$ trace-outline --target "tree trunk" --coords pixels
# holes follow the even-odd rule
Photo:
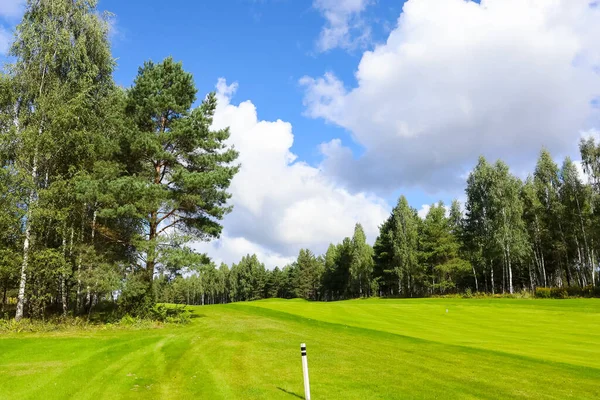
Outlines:
[[[505,292],[506,282],[506,252],[505,250],[503,255],[502,270],[502,294],[506,293]]]
[[[513,294],[513,282],[512,269],[510,257],[510,246],[507,246],[507,261],[508,273],[509,289],[509,293],[512,294]]]
[[[28,207],[25,224],[25,235],[23,245],[23,258],[21,268],[18,296],[17,309],[16,308],[15,320],[20,321],[23,317],[24,313],[25,291],[27,276],[27,272],[31,241],[32,241],[31,222],[32,215],[31,208],[35,200],[35,189],[32,189],[29,195]],[[31,177],[34,187],[36,184],[38,173],[37,168],[37,150],[34,156]]]
[[[7,294],[8,284],[6,281],[3,288],[3,291],[2,303],[1,307],[0,312],[4,312],[6,304]]]
[[[88,283],[86,287],[86,302],[91,313],[92,303],[91,289],[89,285],[89,276],[91,275],[92,265],[90,262],[88,265]],[[92,250],[94,250],[94,243],[96,227],[97,218],[97,214],[96,205],[94,205],[94,208],[92,220],[91,241]]]
[[[477,292],[479,292],[478,282],[477,277],[476,271],[474,266],[472,263],[472,269],[475,282],[476,293]]]
[[[77,279],[76,302],[76,312],[79,314],[81,310],[81,271],[83,254],[80,248],[77,265]],[[84,222],[86,217],[87,205],[88,204],[84,204],[84,207],[81,220],[81,224],[80,237],[79,241],[81,245],[83,245],[84,239]]]
[[[489,293],[488,285],[487,274],[485,272],[485,267],[484,265],[483,271],[483,275],[485,287],[485,292],[488,293]]]
[[[528,263],[529,269],[530,288],[532,295],[534,292],[534,288],[532,272],[531,263]]]
[[[545,266],[545,262],[542,248],[541,243],[539,225],[538,218],[536,214],[535,217],[535,223],[536,231],[535,240],[536,246],[539,250],[540,260],[544,287],[547,287],[547,276]]]
[[[577,205],[579,218],[581,227],[584,244],[584,256],[589,264],[589,268],[591,269],[592,281],[592,286],[594,286],[594,266],[591,253],[588,244],[587,235],[585,230],[585,226],[583,220],[580,204],[577,196],[575,196]]]
[[[495,293],[494,282],[494,273],[493,264],[494,263],[490,262],[490,267],[491,279],[490,277],[491,287],[492,295],[496,294]]]
[[[65,282],[66,278],[64,273],[61,273],[60,284],[61,299],[62,307],[62,312],[64,318],[67,314],[67,304],[66,287]],[[63,253],[63,259],[67,260],[66,259],[66,220],[63,227],[62,241]]]
[[[363,298],[362,297],[362,284],[360,274],[359,276],[359,297]]]
[[[547,276],[545,266],[545,261],[543,255],[543,253],[540,248],[540,255],[542,270],[543,275],[544,287],[547,287]]]

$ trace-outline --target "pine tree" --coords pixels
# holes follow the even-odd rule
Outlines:
[[[351,278],[354,284],[353,286],[358,288],[358,296],[369,295],[370,285],[373,268],[373,251],[371,247],[366,241],[366,236],[363,228],[361,224],[356,224],[352,240],[352,247],[350,267],[350,272]]]
[[[167,58],[161,63],[146,62],[140,69],[134,83],[127,96],[127,115],[133,122],[133,127],[122,157],[127,161],[127,176],[138,200],[134,202],[135,206],[135,216],[143,221],[145,228],[144,240],[137,245],[144,256],[145,266],[141,272],[149,294],[156,265],[161,251],[162,239],[169,232],[182,232],[197,240],[209,240],[219,236],[222,228],[219,221],[232,209],[227,204],[229,196],[227,189],[238,168],[234,163],[238,153],[226,144],[229,134],[227,129],[215,131],[210,129],[216,106],[215,93],[208,94],[199,107],[192,108],[197,92],[190,74],[184,71],[181,64]]]
[[[427,215],[422,225],[420,236],[420,256],[422,264],[427,268],[428,282],[431,282],[432,294],[437,290],[441,293],[445,293],[456,289],[457,283],[470,269],[470,264],[461,258],[459,252],[460,248],[460,244],[457,238],[452,231],[452,224],[450,218],[446,217],[446,209],[442,202],[431,206]]]

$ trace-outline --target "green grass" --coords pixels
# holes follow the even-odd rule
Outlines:
[[[189,325],[147,330],[108,330],[0,336],[0,399],[286,399],[303,398],[303,390],[299,343],[307,342],[313,399],[415,399],[522,398],[539,399],[600,398],[600,300],[590,299],[572,300],[444,299],[386,300],[373,299],[330,303],[312,303],[296,300],[276,300],[194,308],[197,317]]]

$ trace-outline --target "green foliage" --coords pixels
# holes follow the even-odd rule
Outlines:
[[[535,291],[535,297],[538,298],[550,298],[552,297],[551,290],[550,288],[542,287],[537,287]]]
[[[564,299],[568,298],[568,293],[566,289],[561,287],[554,287],[552,288],[551,289],[551,295],[550,293],[551,298],[560,299]]]
[[[191,319],[191,312],[184,307],[175,307],[169,306],[162,304],[157,304],[152,308],[150,313],[151,319],[158,321],[170,323],[174,323],[185,324],[189,323]]]

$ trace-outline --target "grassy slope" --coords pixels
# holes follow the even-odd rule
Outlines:
[[[426,299],[422,300],[374,300],[331,303],[309,303],[301,301],[269,301],[197,308],[198,317],[189,326],[140,331],[107,331],[35,335],[0,336],[0,399],[53,399],[66,398],[89,399],[143,399],[298,398],[303,393],[298,343],[307,342],[313,399],[470,398],[557,398],[600,398],[600,300],[539,301]]]

